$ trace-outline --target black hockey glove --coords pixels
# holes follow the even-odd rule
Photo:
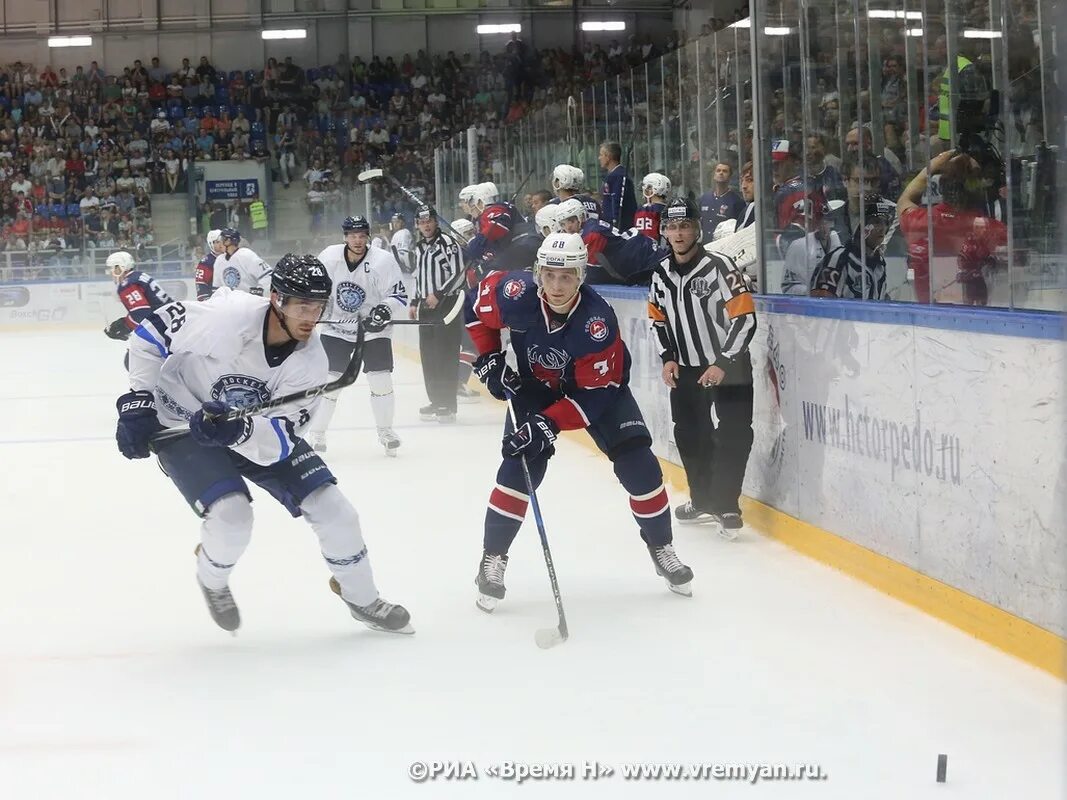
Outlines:
[[[152,437],[163,429],[158,420],[153,395],[146,391],[131,391],[119,397],[116,404],[119,416],[116,432],[116,438],[119,450],[126,459],[148,458],[150,454],[149,443]]]
[[[505,353],[497,351],[484,353],[477,358],[473,365],[474,373],[485,386],[491,395],[498,400],[505,400],[517,395],[521,387],[521,377],[506,363]]]
[[[377,333],[383,330],[392,318],[392,313],[390,307],[385,304],[380,304],[373,307],[366,318],[364,324],[365,331],[369,333]]]
[[[531,414],[525,423],[519,427],[511,434],[504,437],[502,451],[503,457],[511,457],[524,456],[528,458],[536,457],[546,451],[551,451],[560,430],[552,420],[540,414]]]
[[[220,401],[212,401],[204,404],[190,419],[190,434],[195,441],[204,446],[228,447],[247,437],[253,421],[247,417],[231,421],[225,417],[231,409]]]
[[[121,317],[108,325],[104,330],[105,335],[112,339],[116,340],[125,341],[129,338],[131,331],[126,324],[126,317]]]

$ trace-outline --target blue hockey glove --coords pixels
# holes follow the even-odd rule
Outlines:
[[[162,430],[162,426],[158,421],[153,395],[146,391],[131,391],[119,397],[116,403],[119,416],[116,432],[116,439],[119,451],[128,459],[148,458],[150,454],[149,443],[153,435]]]
[[[246,434],[252,423],[250,417],[231,421],[225,418],[231,409],[220,401],[211,401],[203,405],[190,419],[190,433],[193,439],[200,444],[206,446],[228,447],[236,443]]]
[[[373,307],[365,320],[364,325],[365,331],[369,333],[376,333],[382,331],[391,320],[392,314],[390,307],[385,304],[380,304]]]
[[[525,423],[519,427],[511,434],[504,437],[502,451],[503,457],[510,457],[523,456],[531,458],[551,449],[559,431],[555,423],[550,419],[540,414],[531,414]]]
[[[485,386],[491,395],[498,400],[505,400],[518,394],[521,387],[521,377],[505,362],[505,354],[501,352],[488,352],[479,356],[473,364],[474,373]]]

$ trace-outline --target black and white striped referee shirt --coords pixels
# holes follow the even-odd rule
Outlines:
[[[423,299],[434,293],[440,299],[465,287],[465,273],[462,250],[453,237],[446,233],[440,231],[431,239],[420,238],[415,248],[416,299]]]
[[[824,256],[819,266],[812,274],[810,288],[818,296],[833,296],[850,299],[883,300],[888,299],[886,288],[886,262],[879,252],[868,249],[866,264],[862,261],[855,245],[851,242],[831,251]]]
[[[672,254],[659,263],[651,280],[648,309],[652,331],[656,335],[662,362],[675,361],[681,366],[700,367],[715,365],[725,370],[747,351],[756,329],[756,317],[753,299],[744,276],[729,258],[705,252],[687,264],[679,265]]]

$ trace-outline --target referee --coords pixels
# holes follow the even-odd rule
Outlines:
[[[410,317],[429,322],[439,321],[454,304],[456,294],[466,287],[462,251],[455,239],[440,230],[434,211],[428,205],[418,207],[415,217],[420,236],[415,248],[415,264],[416,290],[410,305]],[[456,420],[458,380],[457,364],[463,327],[461,315],[447,325],[419,326],[420,356],[426,390],[430,403],[419,411],[421,420],[452,424]]]
[[[687,476],[691,500],[675,509],[676,518],[682,523],[716,522],[723,536],[732,540],[743,525],[738,504],[753,437],[753,383],[749,346],[756,328],[755,305],[743,275],[729,258],[705,252],[700,246],[701,233],[700,212],[695,204],[684,198],[674,198],[662,214],[660,231],[670,245],[671,254],[660,262],[653,275],[649,294],[649,314],[663,364],[662,379],[669,388],[675,440]]]

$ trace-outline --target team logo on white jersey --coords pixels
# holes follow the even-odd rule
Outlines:
[[[212,399],[225,402],[229,406],[233,408],[243,408],[264,403],[270,399],[270,393],[264,381],[250,376],[232,374],[223,376],[216,381],[211,390]]]
[[[240,272],[236,267],[228,266],[223,270],[223,284],[230,289],[235,289],[239,286],[241,278]]]
[[[526,292],[526,283],[518,279],[511,279],[504,284],[503,293],[506,298],[511,300],[515,300],[521,297]]]
[[[709,296],[713,290],[711,282],[704,278],[694,278],[689,284],[689,289],[692,294],[698,297],[703,298]]]
[[[541,347],[535,344],[529,346],[527,352],[527,359],[531,364],[535,364],[547,370],[561,371],[565,368],[569,361],[569,357],[566,352],[552,347]]]
[[[601,342],[605,340],[609,333],[609,328],[604,318],[597,316],[589,319],[585,326],[585,331],[594,341]]]
[[[366,297],[366,293],[363,287],[351,282],[342,282],[337,287],[337,304],[344,311],[350,313],[356,312],[363,304]]]

